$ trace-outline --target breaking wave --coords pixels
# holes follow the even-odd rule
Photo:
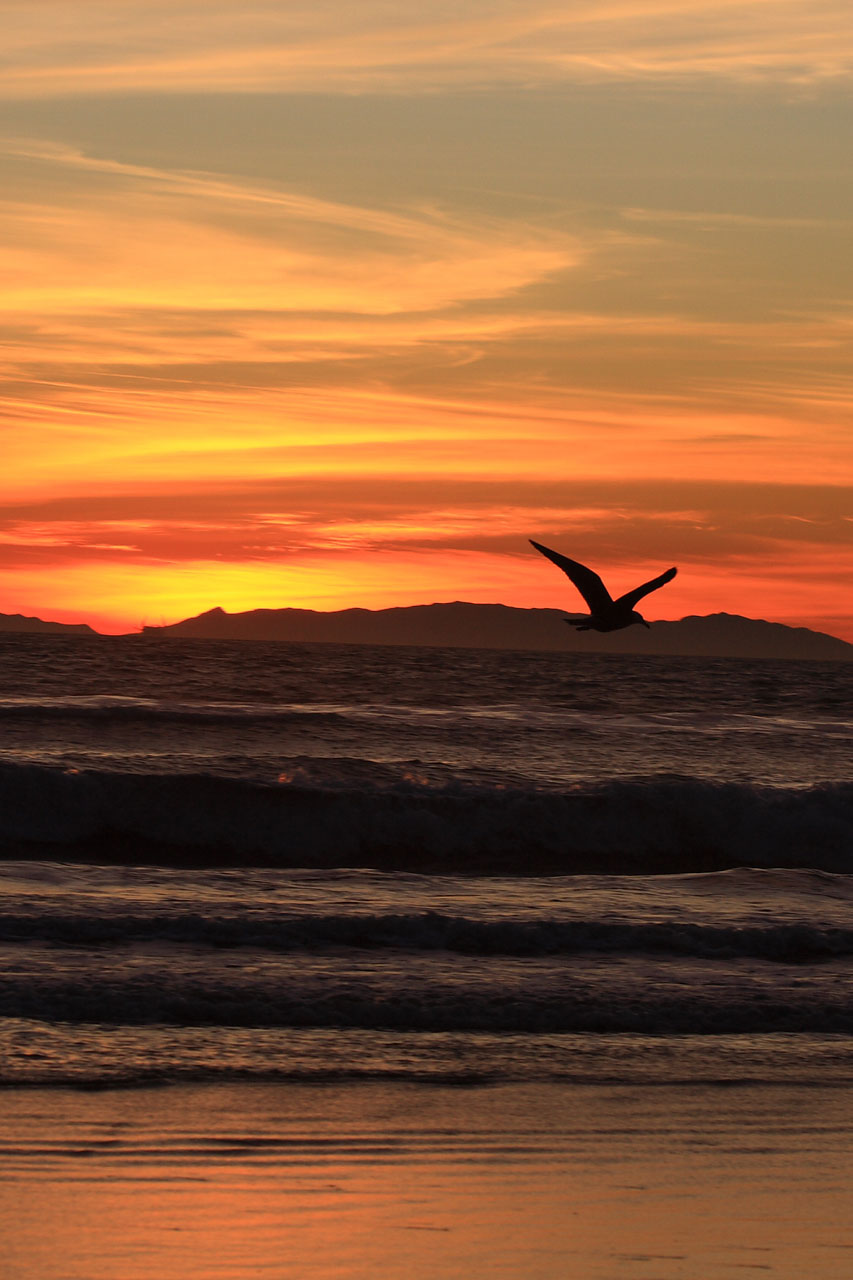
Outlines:
[[[718,925],[670,920],[640,923],[599,920],[480,920],[430,911],[406,914],[290,916],[248,914],[218,917],[196,913],[80,915],[54,912],[0,914],[0,942],[25,944],[33,942],[82,947],[159,943],[220,948],[258,948],[275,953],[345,947],[378,950],[444,951],[469,956],[551,956],[584,952],[693,956],[709,959],[755,958],[787,963],[806,963],[853,956],[853,928],[792,922],[763,925]]]
[[[297,771],[272,784],[201,774],[133,774],[69,770],[5,763],[0,766],[0,849],[8,856],[29,850],[93,860],[256,864],[287,867],[372,866],[387,869],[481,873],[702,871],[736,866],[807,867],[836,872],[853,872],[853,783],[824,783],[810,787],[772,787],[671,776],[613,779],[555,790],[456,781],[434,786],[421,777],[384,771],[382,784],[329,775],[324,782],[305,783]]]
[[[61,1024],[98,1023],[103,1026],[255,1027],[260,1028],[337,1028],[407,1032],[620,1033],[662,1035],[802,1033],[849,1034],[853,1031],[853,1014],[843,980],[824,988],[781,983],[770,994],[760,983],[731,979],[720,987],[682,982],[601,986],[584,980],[508,988],[503,980],[479,985],[431,980],[420,988],[322,980],[300,981],[298,976],[243,982],[220,973],[205,980],[179,971],[130,974],[120,972],[88,974],[85,983],[67,974],[9,978],[0,997],[1,1016]]]

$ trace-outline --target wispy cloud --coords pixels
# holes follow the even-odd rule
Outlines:
[[[51,606],[72,616],[75,601],[88,600],[90,619],[100,604],[127,628],[145,621],[168,621],[219,604],[232,610],[288,604],[324,608],[426,602],[437,599],[508,600],[520,605],[571,608],[570,588],[531,553],[525,538],[536,536],[598,566],[617,585],[676,561],[681,573],[660,607],[663,617],[723,609],[786,617],[789,621],[820,625],[839,572],[853,572],[848,490],[840,486],[601,481],[570,484],[552,481],[420,480],[416,478],[338,476],[262,480],[242,487],[152,489],[134,494],[82,493],[74,497],[0,507],[1,589],[25,612],[39,612],[38,593],[51,583]],[[835,617],[835,628],[845,631],[846,621]],[[732,596],[735,584],[750,597]]]
[[[77,0],[29,0],[5,5],[4,41],[8,59],[0,90],[7,98],[162,90],[360,92],[366,89],[409,93],[451,86],[551,85],[574,80],[673,80],[698,76],[811,83],[845,77],[853,65],[853,13],[844,0],[820,0],[806,7],[800,0],[581,0],[568,7],[549,0],[466,0],[460,5],[441,0],[425,9],[370,0],[356,6],[337,0],[302,7],[261,0],[247,7],[234,0],[212,6],[208,0]]]
[[[797,312],[767,303],[744,318],[742,297],[717,293],[717,263],[701,239],[678,244],[568,219],[559,231],[535,218],[454,211],[421,205],[386,208],[324,199],[265,183],[110,160],[41,141],[7,141],[3,148],[10,175],[0,206],[7,319],[2,331],[6,363],[5,395],[10,413],[28,417],[40,403],[66,416],[145,413],[145,402],[175,423],[202,405],[216,417],[215,405],[304,388],[386,389],[401,397],[477,397],[492,416],[517,396],[538,412],[553,395],[652,395],[685,403],[740,397],[750,413],[766,405],[797,404],[796,415],[820,412],[820,398],[844,396],[842,372],[814,367],[807,382],[797,364],[822,352],[836,361],[850,339],[850,313],[838,304],[817,310],[812,299]],[[667,308],[654,282],[669,254],[684,283],[678,304]],[[715,246],[744,257],[751,245]],[[819,223],[808,232],[819,240],[826,232]],[[757,369],[774,370],[762,386]],[[629,208],[623,219],[628,227],[638,212]],[[95,400],[109,387],[110,405]]]
[[[5,155],[23,167],[17,174],[18,194],[0,201],[4,248],[0,252],[8,306],[18,311],[70,307],[82,312],[123,305],[221,309],[276,309],[383,314],[435,309],[475,298],[499,297],[571,266],[581,258],[581,246],[564,234],[487,217],[462,219],[434,210],[384,211],[329,201],[209,175],[170,171],[95,159],[69,149],[9,143]],[[36,199],[36,186],[54,182],[53,199]],[[76,177],[59,198],[56,187],[69,170]]]
[[[0,257],[5,307],[0,343],[5,508],[0,513],[2,609],[82,605],[136,622],[206,608],[282,604],[402,603],[448,595],[562,604],[564,587],[543,562],[532,572],[523,536],[536,533],[617,574],[682,564],[665,604],[675,612],[724,607],[790,616],[788,576],[809,617],[833,607],[849,569],[849,521],[838,514],[840,483],[850,476],[850,307],[846,77],[853,63],[853,11],[839,0],[575,0],[439,0],[429,7],[227,0],[29,0],[4,6],[5,67],[0,91],[18,136],[0,146]],[[803,476],[815,482],[812,496],[780,497],[783,485]],[[751,479],[726,496],[721,486],[734,475]]]

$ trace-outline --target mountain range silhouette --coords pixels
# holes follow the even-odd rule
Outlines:
[[[762,658],[853,661],[853,645],[823,632],[725,613],[654,622],[649,630],[637,627],[608,634],[577,634],[564,625],[565,612],[557,609],[527,609],[495,604],[456,602],[378,609],[355,608],[326,612],[297,608],[259,609],[231,614],[218,607],[170,625],[143,627],[137,638],[181,638],[506,649],[675,656]],[[85,624],[65,624],[0,613],[0,633],[17,632],[96,637],[100,634]]]

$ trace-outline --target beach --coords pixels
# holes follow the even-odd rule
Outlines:
[[[776,1086],[628,1088],[559,1085],[454,1087],[375,1083],[347,1085],[236,1084],[109,1092],[7,1091],[0,1098],[3,1125],[0,1216],[7,1272],[18,1280],[248,1280],[259,1277],[419,1280],[428,1277],[566,1278],[654,1280],[721,1280],[755,1272],[783,1280],[847,1278],[853,1253],[848,1190],[853,1161],[853,1122],[845,1089]]]

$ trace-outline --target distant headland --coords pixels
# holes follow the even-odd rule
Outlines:
[[[577,634],[564,622],[565,614],[557,609],[526,609],[494,604],[455,602],[371,610],[356,608],[327,612],[296,608],[260,609],[230,614],[218,607],[171,625],[142,627],[142,638],[180,638],[505,649],[646,655],[853,661],[853,645],[823,632],[724,613],[654,622],[649,631],[637,626],[609,634]],[[0,632],[28,632],[96,637],[98,633],[85,624],[71,625],[0,613]]]
[[[37,617],[32,617],[19,614],[0,614],[0,633],[19,633],[62,634],[84,636],[97,636],[97,632],[87,624],[67,624],[43,620]]]

